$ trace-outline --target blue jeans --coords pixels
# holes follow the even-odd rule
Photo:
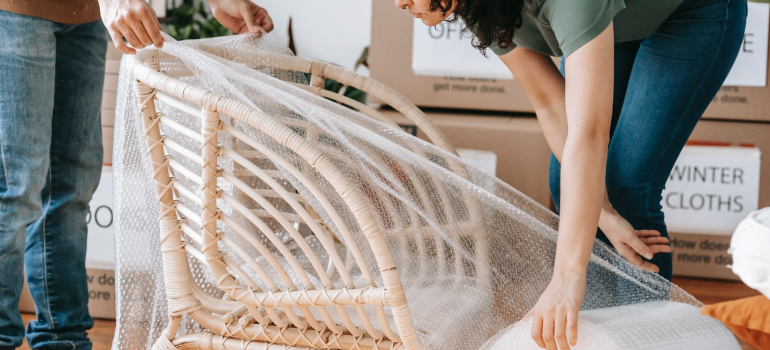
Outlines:
[[[29,287],[36,306],[36,319],[27,326],[26,335],[32,349],[92,349],[86,332],[94,323],[87,310],[88,296],[85,262],[87,234],[86,218],[89,202],[99,180],[102,160],[100,113],[107,43],[107,32],[100,21],[76,25],[61,24],[34,17],[0,11],[0,146],[0,349],[14,349],[22,344],[25,332],[18,306],[25,268]]]
[[[606,182],[611,204],[636,229],[653,229],[668,237],[661,204],[662,192],[675,162],[696,124],[724,81],[735,60],[743,39],[747,12],[747,0],[685,0],[669,17],[655,33],[641,41],[617,43],[615,47],[614,96],[611,133],[606,172]],[[549,172],[550,187],[555,207],[559,209],[561,169],[558,161],[552,154]],[[660,268],[660,275],[670,281],[672,273],[672,256],[668,253],[657,253],[651,261]],[[596,237],[610,244],[603,232],[598,232]],[[564,74],[564,58],[561,67]]]

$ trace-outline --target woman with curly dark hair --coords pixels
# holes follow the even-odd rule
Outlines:
[[[532,336],[540,347],[550,349],[568,349],[577,342],[577,315],[585,295],[587,267],[595,237],[604,240],[635,265],[657,272],[670,280],[672,260],[660,203],[663,188],[678,156],[698,120],[724,81],[734,62],[743,39],[747,10],[746,0],[395,0],[397,7],[407,10],[426,25],[433,26],[445,20],[462,20],[475,36],[473,45],[483,53],[489,48],[504,62],[529,96],[551,150],[550,184],[554,202],[561,215],[554,271],[551,281],[529,314],[534,316]],[[560,69],[555,66],[550,56],[562,57]]]

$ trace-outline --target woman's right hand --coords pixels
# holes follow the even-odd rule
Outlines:
[[[586,291],[586,268],[561,267],[557,264],[554,268],[554,272],[550,282],[535,305],[524,317],[534,316],[530,335],[540,348],[551,350],[568,350],[577,344],[578,326],[578,316]]]
[[[672,249],[669,244],[669,239],[661,236],[659,232],[655,230],[635,230],[628,221],[623,218],[619,213],[610,207],[605,206],[602,210],[599,222],[599,227],[605,234],[619,254],[625,258],[634,265],[656,273],[659,272],[659,267],[641,258],[651,259],[653,255],[661,252],[670,253]]]
[[[161,48],[164,41],[160,34],[162,28],[156,16],[155,12],[145,0],[99,0],[100,11],[103,22],[109,33],[116,48],[120,51],[126,54],[136,54],[136,49],[140,49],[154,44],[156,48]],[[127,46],[122,39],[125,38],[132,47]]]

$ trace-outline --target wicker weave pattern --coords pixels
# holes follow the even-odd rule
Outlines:
[[[294,130],[263,113],[238,102],[190,85],[158,72],[160,52],[152,52],[135,61],[132,70],[160,210],[159,217],[165,280],[169,309],[169,326],[153,349],[289,349],[320,348],[343,349],[421,349],[407,306],[403,288],[387,243],[360,193],[328,157],[310,145]],[[255,57],[260,65],[273,64],[276,68],[312,73],[311,85],[302,88],[354,107],[373,118],[394,124],[369,107],[322,88],[324,79],[328,77],[378,96],[411,119],[430,136],[433,142],[452,153],[457,153],[444,135],[421,111],[392,90],[370,79],[334,66],[294,57]],[[367,239],[379,266],[368,266],[355,240],[333,206],[308,178],[308,168],[320,172],[344,200]],[[285,185],[280,172],[259,167],[255,161],[267,159],[278,164],[308,188],[325,209],[345,240],[346,252],[340,257],[334,236],[304,198]],[[295,152],[307,165],[306,169],[297,167],[243,132],[221,121],[220,113],[248,124]],[[266,222],[265,218],[277,221],[294,239],[325,287],[317,290],[302,265]],[[191,280],[188,256],[206,264],[226,297],[221,299],[208,295]],[[279,283],[244,249],[221,232],[217,223],[223,224],[239,234],[278,272]],[[201,121],[201,132],[196,132],[156,112],[156,99]],[[323,265],[296,227],[297,223],[307,225],[329,254],[329,264]],[[189,315],[210,332],[176,338],[181,315]],[[269,288],[265,291],[240,265],[221,252],[222,245],[235,252]],[[171,130],[201,145],[199,153],[184,147],[182,141],[168,138],[164,130]],[[357,289],[349,275],[353,265],[359,269],[368,286]],[[226,133],[242,147],[225,148],[217,144],[219,133]],[[238,165],[233,175],[216,167],[219,158],[226,158]],[[226,203],[246,219],[246,223],[233,218],[219,210],[218,203]],[[170,151],[201,166],[200,173],[185,167]],[[272,251],[251,233],[255,227],[278,251]],[[217,187],[222,179],[238,190],[232,196]],[[481,221],[473,208],[469,208],[471,219],[458,220],[457,225]],[[330,275],[338,273],[346,285],[339,288],[333,284]],[[193,190],[178,181],[180,175],[201,187]],[[370,270],[377,268],[384,285],[377,286]],[[363,306],[375,308],[376,323],[369,319]],[[243,179],[256,179],[266,186],[256,188],[249,185]],[[356,326],[348,313],[352,311],[363,325],[363,329]],[[295,285],[289,274],[297,274],[303,286]],[[199,206],[198,210],[181,203],[183,198]],[[334,321],[330,309],[341,317],[341,325]],[[480,254],[484,254],[484,242],[476,242]],[[464,168],[454,163],[450,166],[460,174]],[[276,198],[291,209],[275,206]],[[251,201],[257,204],[258,210],[245,205]],[[290,272],[278,259],[286,259]],[[445,202],[452,201],[448,194],[443,193]],[[390,316],[397,329],[389,327]],[[420,230],[416,218],[413,229]],[[283,291],[278,284],[289,286]]]

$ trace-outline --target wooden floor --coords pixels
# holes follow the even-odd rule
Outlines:
[[[88,332],[89,336],[93,343],[93,350],[109,350],[111,347],[115,329],[115,321],[113,320],[96,319],[95,322],[94,327]],[[34,319],[35,315],[34,314],[22,313],[25,324]],[[30,350],[25,338],[22,347],[16,350]],[[136,350],[142,350],[141,348]]]
[[[759,293],[740,282],[733,282],[683,278],[674,278],[674,282],[690,293],[705,304],[710,304],[752,296],[760,294]],[[93,350],[108,350],[111,346],[115,328],[115,321],[111,320],[96,320],[94,328],[89,333],[94,345]],[[25,323],[34,318],[33,314],[23,314]],[[755,348],[742,342],[741,343],[743,350],[755,350]],[[20,349],[25,350],[31,349],[27,346],[26,341]]]

